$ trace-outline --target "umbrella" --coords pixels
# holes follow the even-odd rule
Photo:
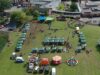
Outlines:
[[[49,62],[48,58],[42,58],[40,62],[41,65],[48,65],[49,63]]]
[[[61,56],[56,55],[56,57],[55,55],[52,59],[53,64],[60,64],[62,59]]]
[[[51,59],[54,61],[58,61],[62,60],[61,56],[55,55],[57,56],[55,56]]]

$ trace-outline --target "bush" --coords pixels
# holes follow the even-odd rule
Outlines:
[[[31,16],[27,16],[25,12],[20,11],[16,11],[12,13],[11,14],[11,21],[13,21],[20,25],[24,24],[24,23],[32,20],[32,17]]]
[[[64,8],[64,4],[60,4],[58,8],[58,10],[64,10],[65,6]]]
[[[75,11],[78,9],[77,4],[74,2],[72,2],[70,6],[70,11],[74,12]]]

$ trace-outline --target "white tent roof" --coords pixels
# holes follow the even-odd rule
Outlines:
[[[20,60],[24,61],[23,57],[18,56],[17,55],[16,60]]]

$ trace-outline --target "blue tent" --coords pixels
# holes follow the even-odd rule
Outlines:
[[[40,15],[38,18],[38,21],[43,22],[47,19],[46,18],[44,15]]]

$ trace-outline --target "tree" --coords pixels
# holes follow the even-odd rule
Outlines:
[[[6,9],[11,7],[11,0],[0,0],[0,12],[2,12]]]
[[[34,10],[34,12],[32,14],[34,19],[37,19],[39,15],[39,11],[38,10]]]
[[[77,2],[79,0],[71,0],[71,2]]]
[[[64,4],[60,4],[58,8],[58,10],[64,10],[65,6],[64,8]]]
[[[11,21],[13,21],[19,24],[22,24],[26,22],[31,20],[33,18],[31,17],[26,15],[26,13],[21,11],[16,11],[12,13],[11,14]]]
[[[74,12],[75,11],[78,9],[76,3],[74,2],[72,2],[70,6],[70,11]]]

